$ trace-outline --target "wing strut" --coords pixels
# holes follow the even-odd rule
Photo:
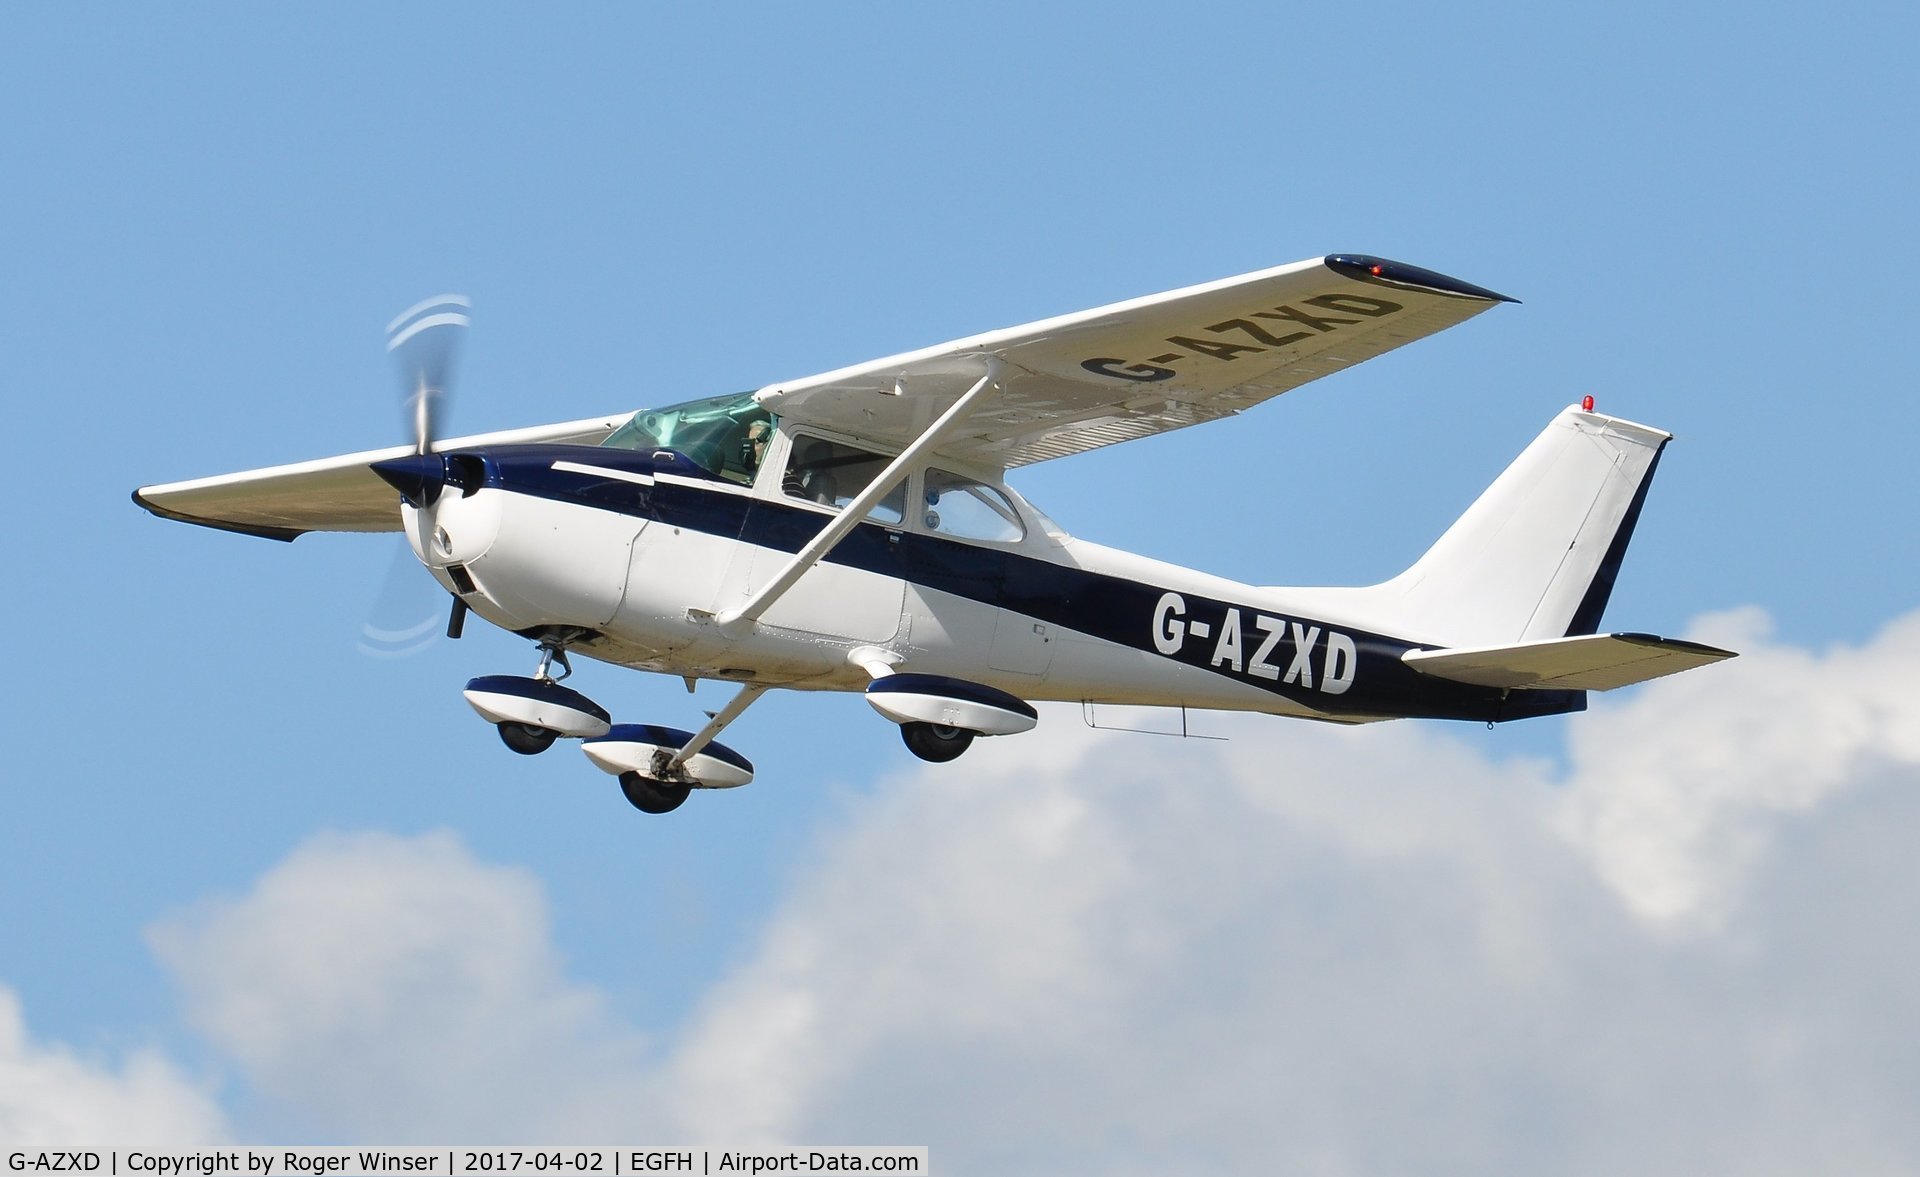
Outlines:
[[[986,356],[984,374],[955,403],[905,449],[817,535],[795,554],[779,573],[740,605],[717,614],[714,622],[728,638],[744,637],[769,607],[796,584],[801,576],[867,517],[868,512],[893,490],[928,451],[954,432],[963,423],[976,401],[993,385],[1004,365],[998,357]]]

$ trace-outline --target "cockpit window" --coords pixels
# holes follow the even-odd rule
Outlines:
[[[999,542],[1019,542],[1026,531],[1017,511],[1003,492],[974,478],[930,467],[924,475],[924,503],[921,521],[929,531],[960,538]]]
[[[787,495],[835,508],[845,507],[866,488],[892,461],[888,457],[831,441],[803,435],[795,438],[783,483],[783,490]],[[869,513],[868,518],[885,523],[898,523],[903,520],[905,509],[905,483],[893,488]]]
[[[743,485],[752,484],[775,425],[772,416],[755,401],[751,391],[732,395],[696,400],[657,409],[640,410],[601,444],[631,450],[673,449],[718,476]]]

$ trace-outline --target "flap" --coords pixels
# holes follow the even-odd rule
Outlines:
[[[1473,685],[1514,689],[1609,690],[1698,667],[1736,656],[1733,652],[1700,644],[1646,634],[1621,633],[1541,640],[1505,646],[1409,651],[1401,660],[1421,673]]]
[[[998,356],[1006,366],[997,388],[940,451],[995,469],[1021,465],[1229,416],[1308,382],[1463,321],[1508,298],[1425,269],[1359,255],[1332,255],[1001,330],[761,389],[759,403],[791,422],[813,425],[894,449],[903,448],[978,378],[981,357]]]
[[[134,501],[156,515],[198,525],[289,541],[309,531],[371,532],[400,530],[399,495],[370,469],[372,463],[414,454],[412,446],[403,445],[292,464],[140,488],[133,493]],[[622,415],[482,434],[443,441],[434,447],[439,451],[498,444],[530,443],[597,444],[627,419]]]

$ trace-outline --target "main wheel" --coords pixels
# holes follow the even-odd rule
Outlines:
[[[922,722],[909,722],[900,726],[904,744],[916,756],[928,762],[943,763],[954,760],[968,749],[976,734],[968,729]]]
[[[651,814],[664,814],[677,809],[690,795],[691,785],[666,782],[644,777],[632,770],[619,775],[622,792],[631,805],[643,812]]]
[[[536,755],[549,749],[560,735],[557,731],[531,724],[516,722],[503,722],[497,725],[502,742],[514,752],[524,755]]]

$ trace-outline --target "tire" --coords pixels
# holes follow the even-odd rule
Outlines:
[[[678,808],[690,795],[691,785],[659,781],[628,770],[621,774],[619,780],[623,794],[634,808],[648,814],[665,814]]]
[[[524,755],[536,755],[549,749],[558,738],[559,732],[534,725],[516,722],[503,722],[498,725],[498,730],[503,743],[514,752]]]
[[[965,752],[971,744],[976,733],[968,729],[918,722],[911,722],[901,725],[902,739],[908,749],[916,756],[925,761],[936,763],[950,762]]]

